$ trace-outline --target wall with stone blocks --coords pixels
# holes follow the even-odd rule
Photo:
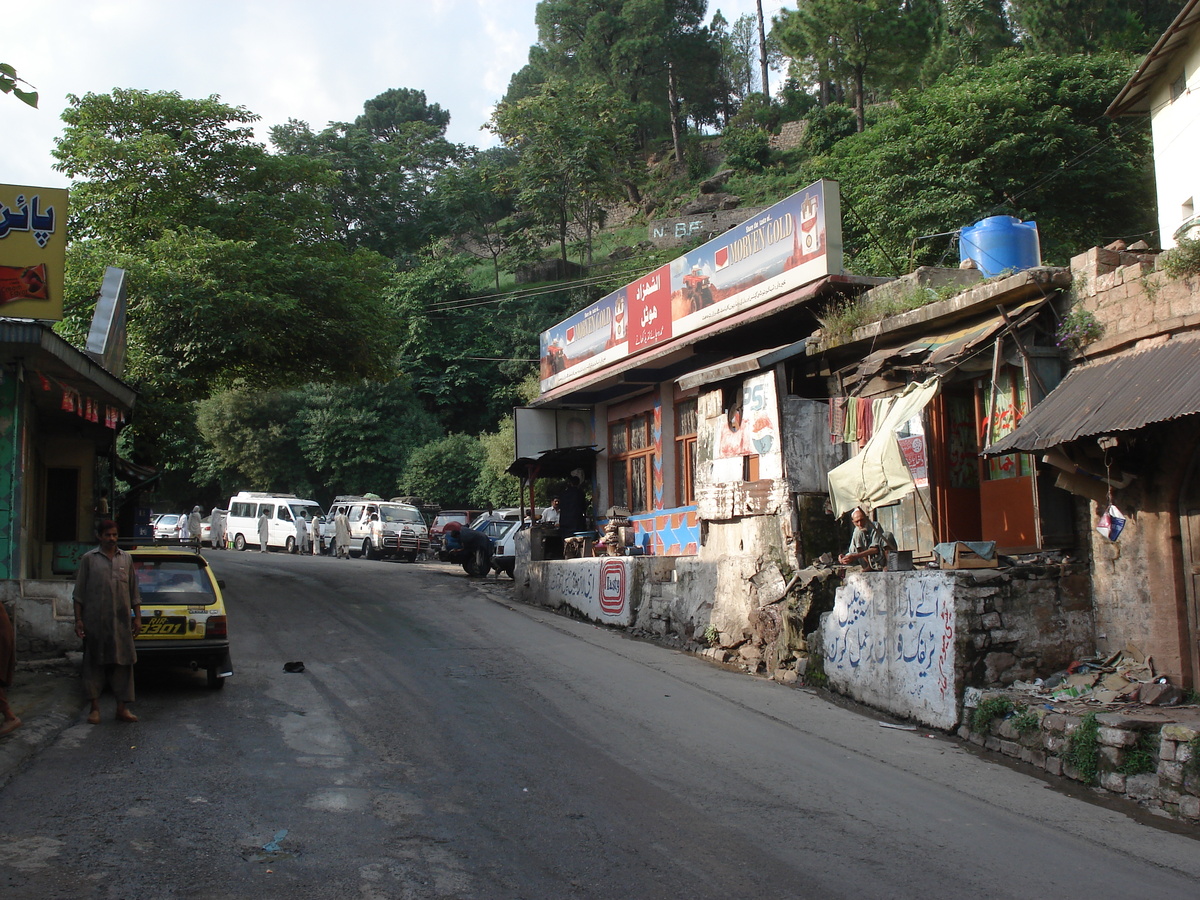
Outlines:
[[[1037,725],[1019,731],[1021,707],[1005,717],[993,719],[983,731],[973,731],[969,723],[961,726],[957,735],[975,745],[1026,763],[1053,776],[1073,779],[1187,822],[1200,823],[1200,759],[1195,754],[1200,741],[1200,720],[1191,724],[1167,723],[1112,713],[1097,713],[1098,736],[1097,775],[1093,780],[1066,761],[1072,738],[1084,722],[1082,715],[1057,713],[1035,705],[1028,707],[1036,713]],[[1134,753],[1148,747],[1154,752],[1153,771],[1136,774],[1122,774]]]

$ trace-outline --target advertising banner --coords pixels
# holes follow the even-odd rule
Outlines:
[[[0,316],[50,320],[62,320],[67,218],[67,190],[0,184]]]
[[[668,345],[705,326],[751,308],[825,276],[842,272],[840,196],[836,182],[821,180],[774,205],[700,247],[607,296],[541,335],[541,390],[545,392],[652,347]]]

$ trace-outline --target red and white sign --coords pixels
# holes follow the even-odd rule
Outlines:
[[[905,462],[913,479],[915,487],[924,488],[929,486],[925,438],[921,434],[909,437],[897,439]]]
[[[607,615],[620,615],[625,611],[626,597],[626,569],[623,561],[619,559],[604,559],[601,566],[600,606],[603,613]]]
[[[630,350],[636,350],[669,340],[672,336],[671,281],[670,266],[663,266],[634,283],[630,292],[628,338]]]

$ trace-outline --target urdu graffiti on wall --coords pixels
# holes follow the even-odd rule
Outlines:
[[[916,701],[939,706],[953,698],[954,611],[952,590],[944,580],[907,577],[900,581],[885,575],[867,578],[838,590],[836,604],[825,631],[826,670],[843,670],[853,677],[871,678],[886,675],[894,688]],[[884,589],[889,583],[900,588],[897,593]]]

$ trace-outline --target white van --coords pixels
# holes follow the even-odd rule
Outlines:
[[[292,553],[296,545],[295,518],[299,515],[304,515],[310,520],[323,515],[321,508],[315,501],[298,498],[292,494],[272,494],[268,492],[242,491],[230,499],[226,524],[226,538],[236,550],[244,550],[248,545],[256,549],[259,544],[258,520],[261,513],[265,511],[270,524],[268,542],[268,547],[282,549]]]
[[[400,558],[412,562],[429,550],[429,535],[425,520],[417,508],[396,498],[384,500],[358,495],[343,495],[336,498],[332,503],[322,531],[324,545],[332,546],[335,529],[334,518],[340,511],[347,515],[350,532],[350,552],[352,556],[369,559]],[[377,513],[381,525],[379,538],[373,540],[370,533],[370,516]]]

